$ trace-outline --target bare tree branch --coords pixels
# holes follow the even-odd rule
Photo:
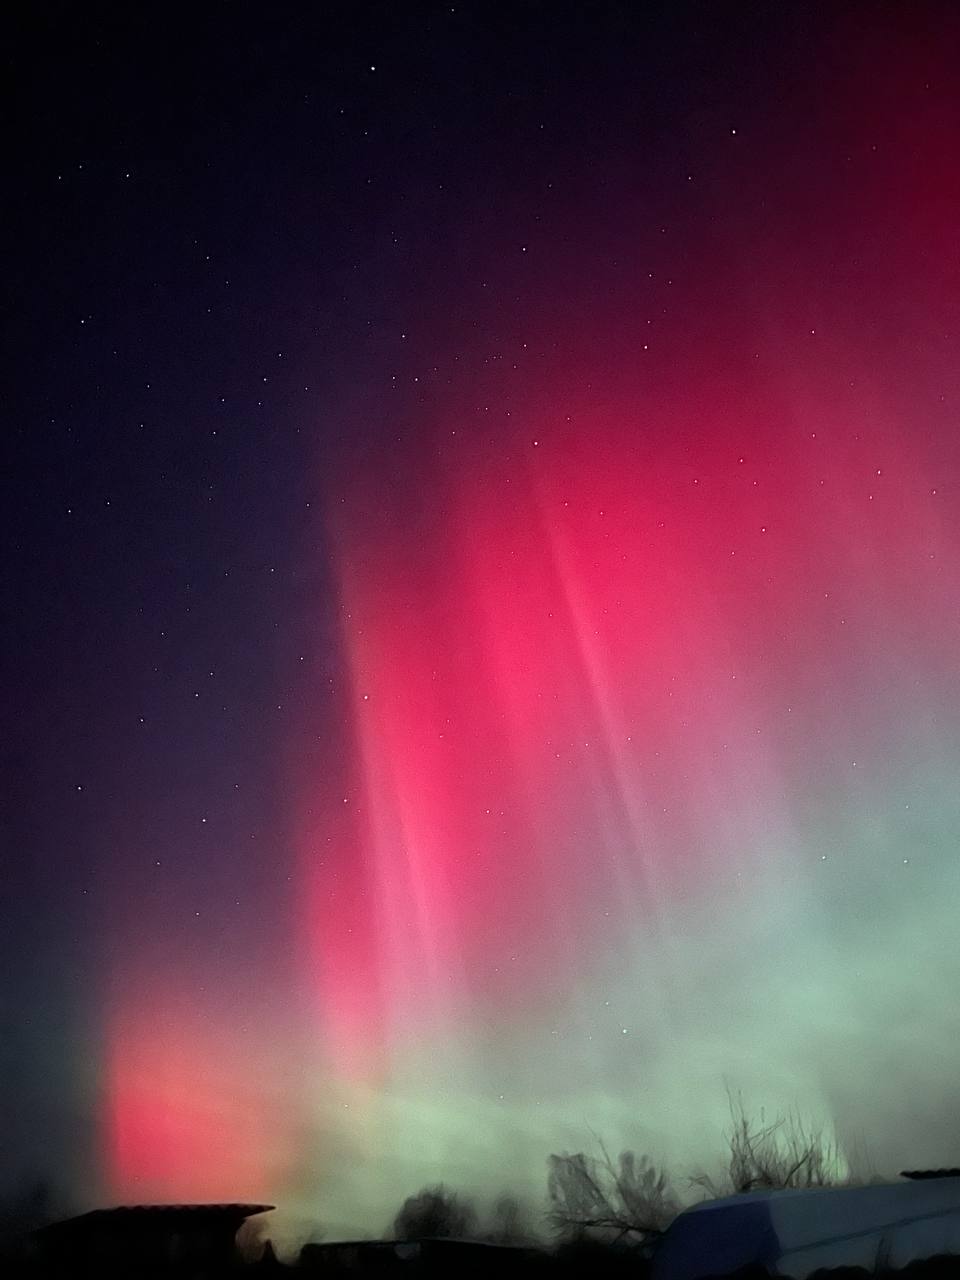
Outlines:
[[[679,1209],[670,1194],[665,1173],[659,1172],[644,1156],[638,1159],[633,1152],[624,1151],[616,1164],[604,1144],[598,1139],[600,1157],[581,1153],[550,1156],[548,1177],[549,1223],[561,1234],[584,1234],[600,1232],[618,1241],[626,1237],[643,1240],[660,1235]]]
[[[690,1185],[700,1187],[713,1197],[742,1193],[758,1189],[778,1189],[834,1185],[847,1180],[845,1162],[837,1141],[827,1136],[821,1128],[809,1128],[798,1114],[780,1116],[772,1124],[765,1124],[762,1110],[758,1128],[748,1119],[740,1093],[736,1098],[727,1090],[733,1126],[728,1138],[730,1153],[725,1180],[718,1183],[711,1175],[699,1174],[689,1179]]]

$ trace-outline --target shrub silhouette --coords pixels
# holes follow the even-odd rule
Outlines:
[[[450,1238],[464,1238],[476,1235],[477,1215],[471,1202],[440,1184],[420,1190],[416,1195],[407,1198],[394,1219],[393,1234],[395,1239],[415,1239],[445,1237]]]
[[[725,1176],[719,1181],[704,1173],[690,1178],[690,1184],[700,1188],[712,1198],[758,1190],[802,1188],[851,1184],[843,1154],[835,1140],[824,1133],[824,1129],[808,1126],[798,1114],[779,1116],[768,1124],[761,1110],[759,1125],[746,1114],[741,1094],[736,1099],[727,1091],[733,1128],[727,1136],[730,1154]]]
[[[510,1245],[522,1245],[532,1243],[536,1238],[536,1233],[531,1224],[526,1206],[515,1196],[505,1193],[497,1198],[491,1209],[482,1233],[483,1239],[491,1243]]]

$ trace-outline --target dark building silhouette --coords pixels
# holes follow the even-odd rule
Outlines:
[[[43,1275],[57,1276],[94,1275],[156,1276],[172,1272],[185,1277],[212,1277],[231,1269],[237,1263],[236,1238],[238,1229],[247,1218],[271,1210],[273,1206],[252,1204],[205,1204],[132,1206],[97,1210],[47,1226],[32,1235],[28,1258]]]

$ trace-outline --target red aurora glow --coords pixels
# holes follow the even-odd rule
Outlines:
[[[871,617],[882,607],[888,653],[929,647],[930,618],[946,619],[954,581],[943,577],[944,533],[921,475],[888,422],[860,441],[842,438],[817,404],[784,406],[760,390],[733,403],[705,387],[666,414],[625,399],[612,409],[584,409],[572,425],[543,416],[495,442],[447,440],[441,468],[401,510],[361,485],[335,526],[356,760],[331,837],[306,848],[321,1015],[344,1072],[365,1074],[383,1061],[393,1037],[421,1033],[470,1007],[517,1011],[562,990],[596,938],[634,916],[656,930],[665,901],[704,891],[724,867],[725,824],[758,822],[779,788],[774,762],[815,789],[853,728],[886,732],[873,707],[849,707],[844,721],[834,716],[839,692],[856,687],[858,668],[872,648]],[[830,724],[831,753],[824,755],[809,727]]]

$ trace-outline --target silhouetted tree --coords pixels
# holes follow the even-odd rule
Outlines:
[[[567,1236],[588,1234],[616,1241],[627,1240],[638,1242],[660,1235],[679,1210],[669,1190],[667,1177],[645,1157],[638,1158],[632,1151],[622,1152],[616,1164],[600,1142],[600,1157],[583,1154],[550,1156],[548,1177],[549,1221],[556,1231]]]
[[[14,1192],[0,1200],[0,1238],[8,1238],[22,1234],[48,1224],[60,1216],[66,1216],[66,1212],[56,1191],[48,1180],[40,1178],[26,1181]]]
[[[441,1183],[432,1187],[424,1188],[415,1195],[407,1198],[394,1219],[393,1232],[395,1239],[411,1239],[441,1237],[465,1238],[476,1234],[477,1215],[471,1202],[446,1188]]]
[[[483,1233],[484,1238],[492,1243],[508,1245],[531,1244],[536,1238],[536,1232],[533,1227],[528,1210],[517,1197],[509,1194],[501,1194],[493,1204],[488,1220],[488,1224]]]

